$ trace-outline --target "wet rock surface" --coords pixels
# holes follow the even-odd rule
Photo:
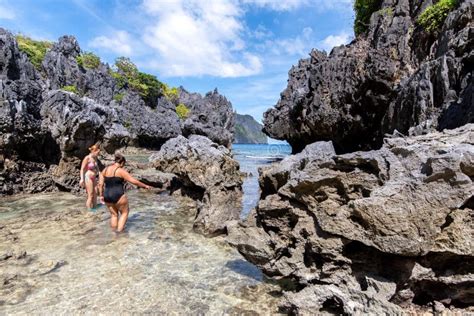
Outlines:
[[[195,230],[209,236],[225,233],[228,222],[239,218],[241,208],[242,184],[242,178],[239,168],[238,162],[233,159],[228,149],[211,141],[205,137],[197,135],[192,135],[187,140],[184,136],[179,136],[170,140],[164,144],[159,152],[151,156],[150,160],[158,171],[175,174],[178,180],[173,186],[173,190],[179,189],[184,194],[189,194],[198,201],[198,208],[194,224]]]
[[[85,68],[78,64],[77,58],[82,52],[76,39],[71,36],[62,36],[46,53],[40,69],[36,69],[30,62],[26,54],[19,50],[15,37],[5,29],[0,28],[0,194],[12,194],[20,192],[40,192],[42,188],[46,190],[56,190],[77,191],[79,165],[73,166],[72,162],[83,158],[87,154],[89,145],[100,142],[106,152],[112,153],[120,147],[133,146],[157,149],[169,139],[182,134],[188,136],[194,134],[207,136],[219,143],[229,146],[232,141],[234,114],[231,103],[215,91],[203,96],[180,89],[180,102],[185,102],[191,110],[191,116],[183,122],[178,118],[174,103],[161,96],[156,100],[147,102],[132,88],[119,84],[111,74],[111,67],[101,63],[95,68]],[[62,91],[65,87],[74,88],[76,93]],[[69,174],[59,175],[66,170]]]
[[[381,9],[372,15],[367,34],[362,35],[348,45],[334,48],[328,57],[324,52],[313,50],[308,59],[303,59],[289,71],[288,85],[276,106],[264,114],[264,131],[271,137],[288,141],[292,145],[294,152],[299,152],[309,143],[331,140],[339,153],[380,148],[385,133],[392,133],[395,129],[406,135],[417,135],[432,130],[458,127],[473,121],[472,53],[473,49],[473,0],[459,1],[458,7],[448,15],[441,30],[436,34],[427,34],[416,22],[418,16],[433,1],[427,0],[403,0],[399,1],[382,1]]]
[[[469,124],[457,129],[406,138],[386,138],[380,150],[336,155],[330,142],[321,142],[308,145],[304,151],[261,170],[260,183],[262,194],[259,204],[245,223],[230,225],[228,239],[249,261],[257,265],[268,275],[281,281],[286,289],[284,308],[288,311],[302,314],[316,312],[393,314],[430,305],[439,309],[441,304],[449,309],[466,308],[471,311],[474,300],[472,285],[474,281],[473,204],[472,159],[474,152],[474,124]]]

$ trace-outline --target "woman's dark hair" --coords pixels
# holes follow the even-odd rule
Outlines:
[[[116,163],[123,164],[127,161],[126,160],[124,156],[120,154],[115,154],[115,156],[114,160]]]

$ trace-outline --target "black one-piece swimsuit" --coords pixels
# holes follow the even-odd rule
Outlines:
[[[113,204],[117,203],[124,193],[124,189],[123,185],[124,183],[124,179],[120,177],[116,177],[115,174],[118,168],[116,168],[114,172],[114,176],[110,177],[104,177],[105,190],[104,191],[104,201],[107,203],[113,203]]]

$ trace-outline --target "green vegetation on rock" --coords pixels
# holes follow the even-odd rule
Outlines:
[[[122,101],[125,94],[123,93],[117,93],[119,94],[115,94],[113,98],[116,102],[120,102]]]
[[[100,57],[91,52],[84,52],[76,58],[77,63],[82,67],[88,69],[95,69],[99,67],[101,62]]]
[[[391,7],[386,7],[386,8],[378,10],[377,13],[378,13],[383,16],[391,16],[389,17],[393,16],[394,12],[393,13],[393,8]]]
[[[162,92],[162,87],[163,83],[160,82],[155,76],[141,72],[139,72],[136,80],[137,82],[137,88],[140,94],[144,100],[147,104],[151,104],[155,103]]]
[[[455,8],[457,4],[457,0],[441,0],[436,3],[426,8],[420,15],[417,21],[427,32],[432,33],[438,31],[441,27],[450,11],[451,11]]]
[[[115,65],[119,73],[126,77],[127,78],[136,78],[138,75],[138,69],[136,66],[129,58],[125,57],[118,57],[115,61]]]
[[[20,51],[24,52],[28,57],[30,61],[37,70],[41,69],[41,64],[48,49],[52,47],[53,43],[46,41],[38,41],[22,35],[17,35],[16,38]]]
[[[122,88],[128,87],[138,92],[143,99],[148,105],[153,106],[159,96],[163,95],[170,100],[174,100],[178,97],[178,92],[177,88],[171,88],[167,85],[159,81],[156,76],[145,73],[139,71],[137,67],[129,58],[123,57],[118,57],[115,62],[116,71],[111,71],[111,75],[115,78],[119,87]]]
[[[176,107],[176,112],[179,118],[182,120],[186,119],[188,117],[190,110],[185,104],[181,103],[177,106]]]
[[[356,14],[354,24],[354,31],[357,37],[358,36],[364,33],[368,30],[371,15],[380,9],[382,2],[381,0],[355,0],[354,5],[354,10]]]
[[[79,94],[79,92],[76,86],[72,85],[67,85],[69,86],[63,86],[61,89],[61,90],[74,93],[77,94]]]
[[[178,97],[178,88],[174,87],[169,87],[167,84],[163,83],[162,84],[162,92],[165,97],[169,100],[172,101],[177,99]]]

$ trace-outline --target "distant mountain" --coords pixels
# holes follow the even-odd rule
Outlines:
[[[244,115],[236,114],[235,129],[234,139],[234,143],[241,144],[267,144],[267,137],[262,131],[263,126],[256,121],[252,116],[248,115]]]

